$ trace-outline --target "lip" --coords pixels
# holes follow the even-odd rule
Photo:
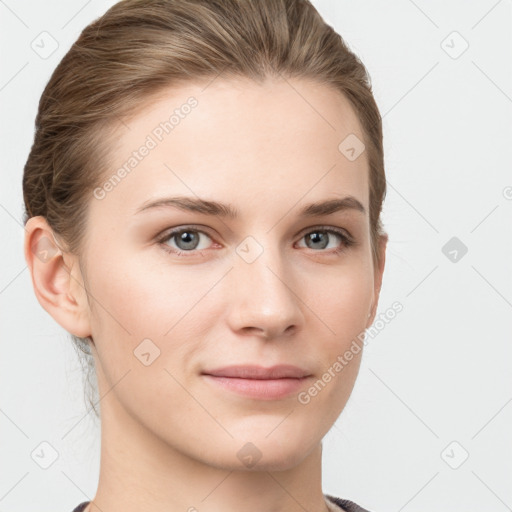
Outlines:
[[[297,392],[312,375],[307,371],[298,367],[289,365],[279,365],[268,368],[251,365],[237,365],[202,372],[202,376],[209,382],[222,389],[251,398],[262,400],[275,400],[285,398]]]
[[[211,370],[207,370],[202,372],[204,374],[220,377],[226,377],[250,379],[270,379],[293,378],[298,379],[309,376],[312,374],[306,370],[296,366],[284,364],[286,365],[276,365],[268,368],[256,365],[233,365]]]

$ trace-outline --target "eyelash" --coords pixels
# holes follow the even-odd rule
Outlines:
[[[204,234],[211,239],[211,237],[204,231],[197,229],[192,226],[186,226],[168,232],[163,236],[157,239],[157,241],[167,253],[175,255],[179,257],[204,256],[204,252],[208,249],[198,250],[194,249],[187,251],[170,248],[165,242],[170,240],[175,236],[187,231]],[[355,240],[349,237],[341,230],[335,228],[324,226],[320,226],[312,229],[304,234],[301,239],[309,234],[318,232],[333,233],[341,239],[342,245],[331,252],[321,250],[312,252],[323,252],[334,255],[338,255],[344,252],[348,249],[356,244]]]

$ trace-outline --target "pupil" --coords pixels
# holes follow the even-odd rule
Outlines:
[[[189,247],[190,243],[193,246],[195,241],[194,239],[195,235],[191,235],[191,233],[187,231],[188,232],[182,232],[180,236],[179,237],[180,242],[184,242],[186,246],[187,247],[181,247],[187,249],[194,248],[194,247]],[[192,241],[186,239],[189,239],[192,238]]]
[[[315,233],[310,235],[310,240],[312,240],[314,242],[322,241],[322,237],[323,238],[325,243],[323,244],[321,244],[321,248],[325,248],[327,244],[327,238],[324,233],[319,232],[315,232]]]

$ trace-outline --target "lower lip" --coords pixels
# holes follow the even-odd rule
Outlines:
[[[296,378],[266,379],[256,379],[221,377],[204,374],[203,375],[207,380],[223,388],[238,394],[261,400],[273,400],[287,397],[299,391],[299,390],[310,377]]]

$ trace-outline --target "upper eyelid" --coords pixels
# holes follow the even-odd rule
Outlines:
[[[158,240],[163,240],[161,239],[167,240],[180,233],[188,230],[192,231],[196,231],[202,234],[206,235],[212,239],[214,238],[208,231],[208,230],[203,227],[197,227],[193,225],[184,225],[183,227],[169,228],[163,231],[155,237]]]

